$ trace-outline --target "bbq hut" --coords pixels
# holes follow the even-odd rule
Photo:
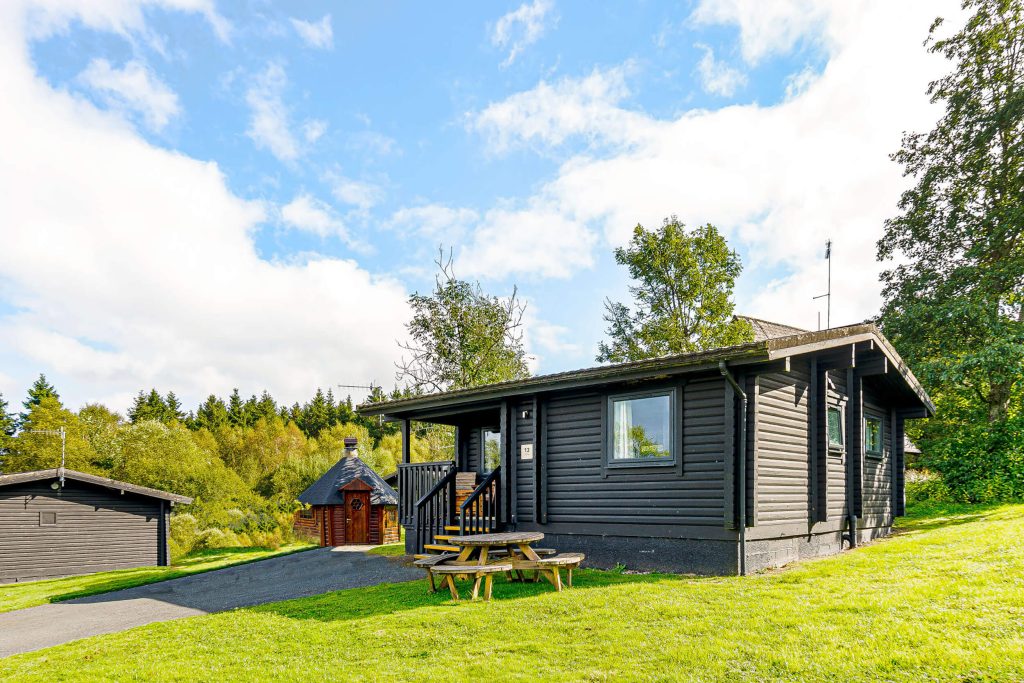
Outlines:
[[[345,438],[345,455],[323,476],[299,495],[298,500],[306,506],[296,513],[294,524],[296,532],[317,539],[321,546],[364,544],[378,545],[398,542],[400,537],[397,516],[398,497],[396,491],[379,475],[358,457],[356,438]]]

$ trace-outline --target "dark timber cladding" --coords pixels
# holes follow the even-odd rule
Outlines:
[[[502,504],[496,521],[504,530],[542,530],[554,548],[584,551],[593,564],[725,574],[783,564],[796,558],[838,552],[845,542],[865,540],[887,533],[895,515],[903,513],[902,446],[905,419],[929,415],[935,410],[916,379],[874,325],[859,325],[810,333],[763,322],[762,333],[785,334],[738,346],[539,377],[359,407],[360,413],[397,420],[441,423],[456,426],[455,460],[434,473],[424,464],[410,465],[419,476],[441,477],[445,471],[486,473],[485,443],[495,444]],[[657,426],[659,457],[641,457],[621,444],[638,438],[633,427],[615,429],[616,420],[632,420],[641,400],[656,398],[665,429]],[[403,492],[399,515],[409,531],[411,498]],[[417,484],[415,498],[428,490]]]
[[[48,470],[0,476],[0,582],[20,581],[136,567],[171,564],[168,549],[169,517],[172,504],[192,502],[189,498],[69,470]]]

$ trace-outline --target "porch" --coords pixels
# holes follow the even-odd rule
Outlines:
[[[418,463],[410,463],[410,419],[401,420],[403,443],[402,463],[398,466],[399,520],[406,532],[406,552],[414,555],[458,551],[449,541],[451,536],[504,531],[515,528],[509,503],[511,499],[510,478],[507,474],[515,467],[510,462],[514,445],[512,409],[507,403],[460,413],[417,417],[415,421],[454,426],[453,456],[452,460]]]

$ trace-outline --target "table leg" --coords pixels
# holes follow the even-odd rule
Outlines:
[[[427,573],[430,585],[430,593],[436,593],[437,589],[436,588],[434,577],[431,569],[427,567]]]
[[[488,574],[485,579],[485,601],[490,601],[492,596],[492,575]]]
[[[459,595],[456,587],[454,582],[454,578],[451,574],[446,574],[445,577],[446,582],[450,590],[453,600],[458,601],[459,599]]]
[[[474,582],[472,592],[472,599],[474,600],[478,599],[479,593],[479,589],[481,581],[484,575],[482,574],[478,573],[474,575]]]
[[[462,562],[469,560],[473,554],[476,548],[474,546],[470,546],[466,545],[468,546],[463,546],[457,559],[457,561]]]
[[[534,551],[530,545],[525,543],[520,543],[522,544],[518,544],[519,549],[522,553],[526,559],[530,560],[535,562],[540,560],[540,558]]]
[[[479,564],[486,565],[489,553],[489,546],[481,546],[480,551],[479,560]]]
[[[554,580],[553,582],[555,586],[557,592],[561,592],[563,587],[561,579],[560,572],[559,568],[556,566],[552,568],[552,572]]]

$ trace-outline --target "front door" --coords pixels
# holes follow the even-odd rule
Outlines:
[[[345,495],[346,503],[346,543],[351,544],[369,544],[370,493],[366,491],[347,491]]]

